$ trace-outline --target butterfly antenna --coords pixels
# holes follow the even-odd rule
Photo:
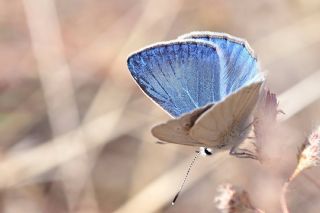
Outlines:
[[[188,176],[192,167],[196,160],[199,156],[202,153],[200,152],[198,150],[196,155],[191,162],[188,169],[183,181],[181,185],[179,190],[175,196],[172,202],[172,205],[174,205],[178,197],[184,186]]]

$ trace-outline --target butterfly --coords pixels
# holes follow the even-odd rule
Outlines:
[[[204,154],[211,154],[211,149],[222,150],[230,150],[230,154],[240,157],[257,158],[250,150],[243,150],[238,147],[248,137],[253,121],[253,114],[263,93],[265,79],[253,51],[245,40],[224,33],[208,32],[192,32],[181,36],[174,40],[152,44],[130,55],[127,60],[128,69],[139,86],[150,98],[173,117],[168,121],[152,128],[151,132],[158,139],[165,142],[198,147],[204,147]]]
[[[191,163],[181,186],[171,204],[174,205],[185,183],[191,168],[199,154],[212,155],[212,149],[219,150],[229,150],[230,154],[238,157],[258,159],[257,155],[251,151],[239,147],[251,131],[254,120],[254,113],[264,95],[264,84],[265,80],[253,51],[245,40],[224,33],[208,32],[192,32],[179,37],[175,40],[153,44],[131,54],[126,61],[132,76],[142,90],[157,104],[173,117],[166,122],[155,126],[151,131],[153,135],[160,140],[165,142],[191,146],[200,147],[198,154]]]

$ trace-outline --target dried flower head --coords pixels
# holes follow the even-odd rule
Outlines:
[[[258,142],[260,142],[264,138],[266,130],[270,129],[276,121],[277,115],[280,111],[278,109],[278,103],[277,98],[275,94],[270,92],[270,90],[265,90],[264,93],[265,94],[259,103],[257,110],[254,116],[254,130],[257,141]]]
[[[263,92],[263,97],[259,102],[257,106],[255,114],[254,113],[253,132],[254,133],[253,138],[254,138],[253,143],[255,146],[255,151],[257,156],[260,161],[263,159],[261,151],[263,147],[262,147],[268,139],[267,137],[269,136],[276,121],[278,113],[282,111],[278,111],[278,103],[276,95],[268,90],[265,89]]]
[[[305,141],[299,151],[298,156],[298,164],[295,171],[291,177],[290,180],[291,180],[295,177],[303,170],[312,167],[320,165],[320,127],[319,127],[315,129]]]
[[[215,202],[218,209],[223,213],[262,213],[264,212],[256,208],[252,205],[248,194],[245,190],[241,190],[236,188],[230,184],[224,184],[218,187],[218,194],[215,199]]]

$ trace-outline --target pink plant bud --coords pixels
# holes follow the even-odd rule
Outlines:
[[[248,194],[245,190],[241,190],[236,188],[230,184],[223,184],[218,187],[218,194],[215,199],[216,206],[218,210],[222,213],[262,213],[264,212],[256,208],[252,205]]]
[[[316,166],[320,165],[320,127],[319,127],[315,129],[305,141],[302,146],[298,154],[298,164],[294,173],[291,177],[290,180],[291,180],[295,177],[302,171],[305,169]]]

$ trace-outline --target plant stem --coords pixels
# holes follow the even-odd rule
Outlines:
[[[283,213],[289,213],[289,211],[287,205],[286,198],[286,194],[290,181],[286,181],[283,186],[282,188],[280,201],[281,207]]]

